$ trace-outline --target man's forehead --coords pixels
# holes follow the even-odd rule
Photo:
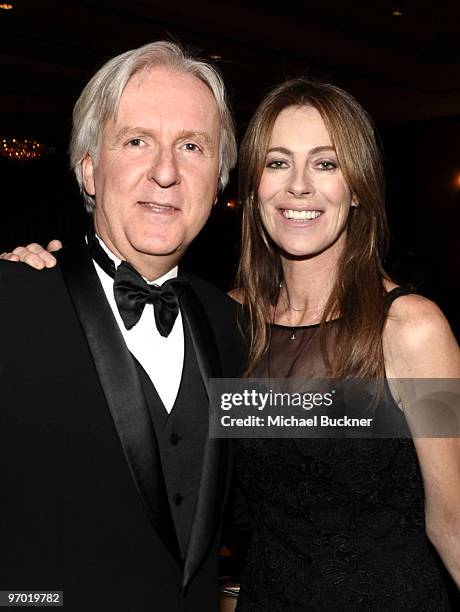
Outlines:
[[[151,104],[165,102],[170,99],[179,105],[204,106],[217,108],[217,101],[209,85],[193,74],[166,66],[155,66],[137,72],[130,77],[121,95],[120,104],[127,98],[143,98]]]
[[[104,125],[104,132],[113,130],[117,133],[129,131],[140,126],[146,131],[152,130],[154,132],[170,130],[176,134],[180,132],[192,132],[206,134],[209,140],[215,140],[220,130],[220,116],[215,98],[209,87],[194,75],[163,67],[157,67],[134,74],[128,82],[121,96],[117,111]]]

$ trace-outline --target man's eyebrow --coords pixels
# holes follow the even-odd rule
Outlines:
[[[330,151],[335,152],[335,148],[331,145],[322,145],[314,147],[307,152],[310,154],[314,154],[326,151]],[[294,154],[290,149],[283,147],[273,147],[268,149],[267,153],[271,153],[276,152],[291,156]]]
[[[178,136],[176,140],[191,139],[197,139],[209,146],[212,146],[212,140],[209,133],[203,131],[189,130],[182,130]]]
[[[119,142],[123,140],[128,136],[132,135],[141,136],[147,135],[148,136],[153,136],[153,134],[148,128],[144,128],[140,126],[127,126],[122,128],[116,133],[115,138],[115,142]]]

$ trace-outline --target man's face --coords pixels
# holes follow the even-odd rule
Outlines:
[[[122,95],[117,115],[105,124],[101,138],[98,160],[93,160],[89,155],[83,162],[84,185],[89,194],[96,195],[95,226],[98,233],[110,249],[122,259],[130,261],[143,275],[155,277],[164,273],[177,264],[185,249],[201,230],[207,219],[216,196],[218,182],[220,121],[216,101],[210,89],[196,77],[163,66],[135,74],[128,82]]]

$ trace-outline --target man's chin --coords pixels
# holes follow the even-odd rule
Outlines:
[[[182,244],[162,244],[139,243],[133,244],[133,248],[139,256],[157,258],[168,257],[172,258],[176,256],[179,260],[185,250]]]

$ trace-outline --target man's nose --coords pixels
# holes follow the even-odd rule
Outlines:
[[[174,152],[167,148],[163,148],[156,152],[156,153],[149,170],[149,179],[155,181],[161,188],[167,188],[177,184],[180,180],[180,174],[176,158],[175,157]]]
[[[292,173],[289,178],[288,187],[287,186],[288,193],[296,197],[301,197],[311,195],[313,194],[315,190],[312,178],[308,169],[300,168],[296,168]]]

